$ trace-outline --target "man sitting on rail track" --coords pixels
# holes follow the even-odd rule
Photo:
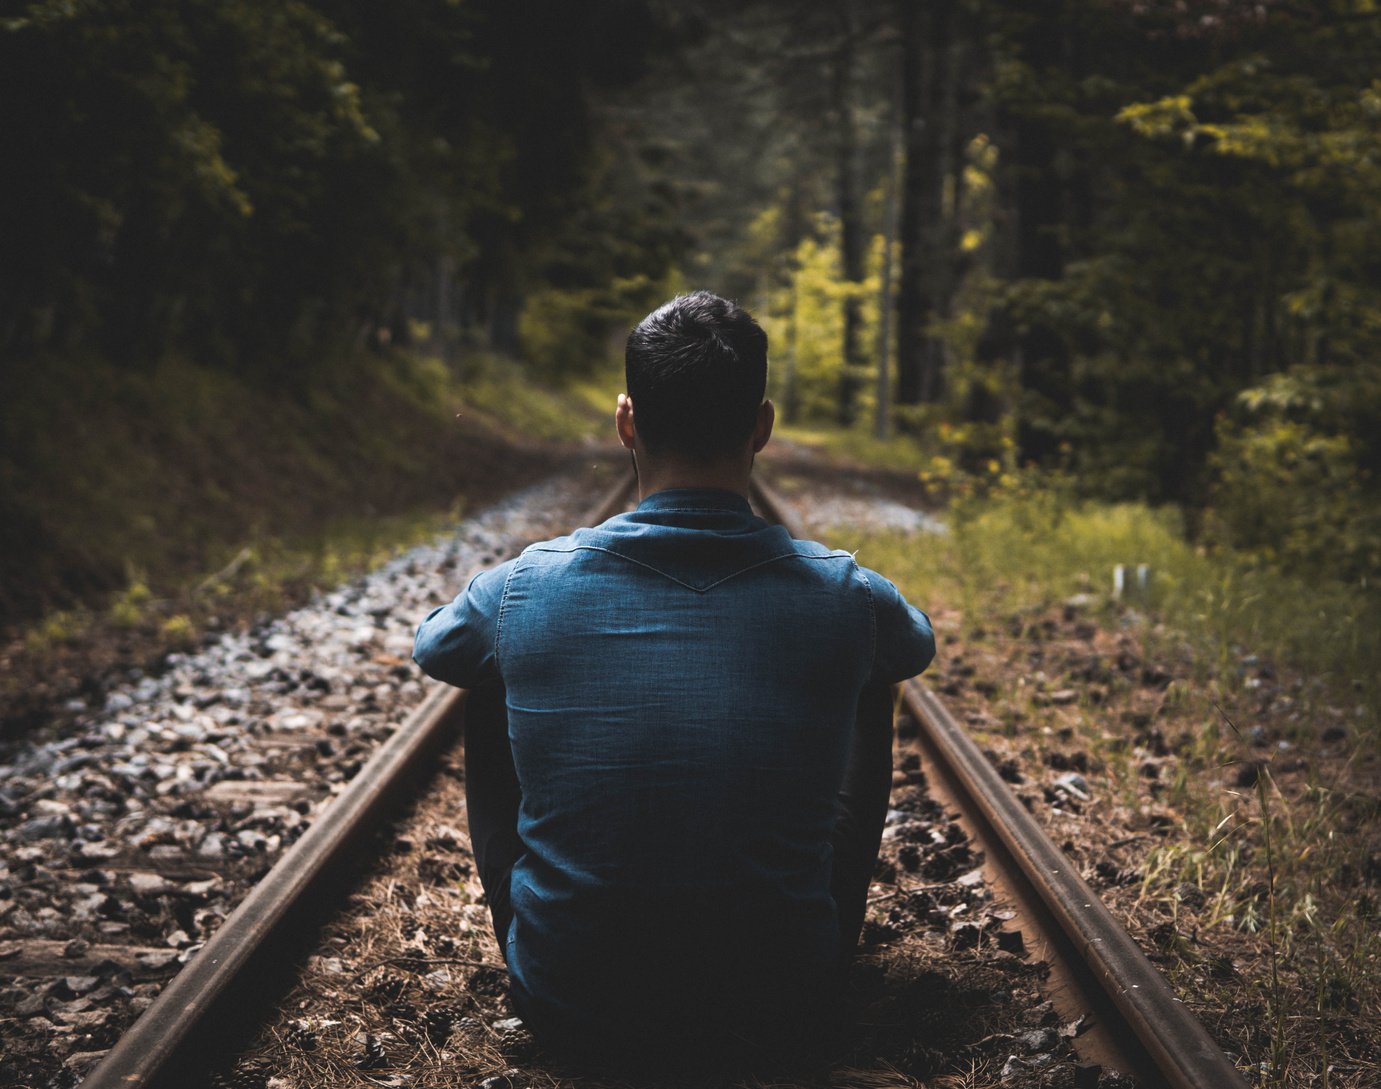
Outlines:
[[[861,926],[891,786],[892,684],[922,671],[935,654],[931,625],[885,578],[858,566],[849,554],[793,538],[752,514],[747,497],[754,456],[769,440],[775,410],[765,399],[767,336],[746,311],[702,291],[674,299],[645,318],[628,337],[625,394],[614,418],[619,439],[633,454],[642,501],[635,511],[525,550],[518,558],[477,575],[455,601],[431,612],[416,634],[415,659],[430,676],[472,690],[466,717],[467,804],[474,854],[510,974],[513,1003],[540,1041],[590,1059],[675,1059],[740,1050],[781,1055],[818,1039]]]

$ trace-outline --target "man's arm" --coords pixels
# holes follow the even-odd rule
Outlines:
[[[922,672],[934,658],[936,650],[934,634],[928,615],[907,602],[889,580],[870,570],[863,570],[873,596],[876,626],[873,669],[870,679],[872,683],[891,684],[905,680]]]
[[[459,687],[471,688],[498,679],[497,646],[498,616],[508,575],[516,561],[511,560],[501,565],[481,572],[474,577],[465,590],[450,603],[433,610],[421,624],[415,638],[413,658],[428,676]]]

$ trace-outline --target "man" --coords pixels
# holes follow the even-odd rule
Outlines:
[[[432,612],[418,630],[414,659],[433,677],[472,690],[467,715],[467,798],[473,847],[520,1014],[539,1039],[596,1058],[703,1055],[736,1043],[754,1051],[790,1050],[817,1034],[859,934],[891,785],[891,684],[922,671],[935,653],[930,622],[879,575],[859,567],[849,554],[793,538],[752,515],[746,497],[754,456],[769,441],[775,409],[764,399],[768,338],[746,311],[701,291],[674,299],[645,318],[627,339],[626,382],[614,419],[619,439],[633,454],[642,501],[636,511],[527,549],[519,558],[476,576],[457,600]]]

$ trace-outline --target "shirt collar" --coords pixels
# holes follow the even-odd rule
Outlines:
[[[722,510],[751,515],[753,510],[747,500],[739,494],[728,490],[711,488],[671,488],[656,492],[643,499],[637,508],[637,512],[684,510]]]

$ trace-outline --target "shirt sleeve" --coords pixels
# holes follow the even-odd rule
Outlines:
[[[499,615],[508,576],[516,560],[510,560],[502,565],[479,572],[452,602],[434,609],[420,625],[416,634],[413,655],[414,660],[430,677],[458,687],[473,688],[499,677],[496,650]]]
[[[936,650],[933,630],[927,614],[911,605],[904,599],[893,583],[875,572],[863,569],[871,591],[876,620],[874,660],[870,681],[890,684],[899,682],[921,673],[933,660]]]

